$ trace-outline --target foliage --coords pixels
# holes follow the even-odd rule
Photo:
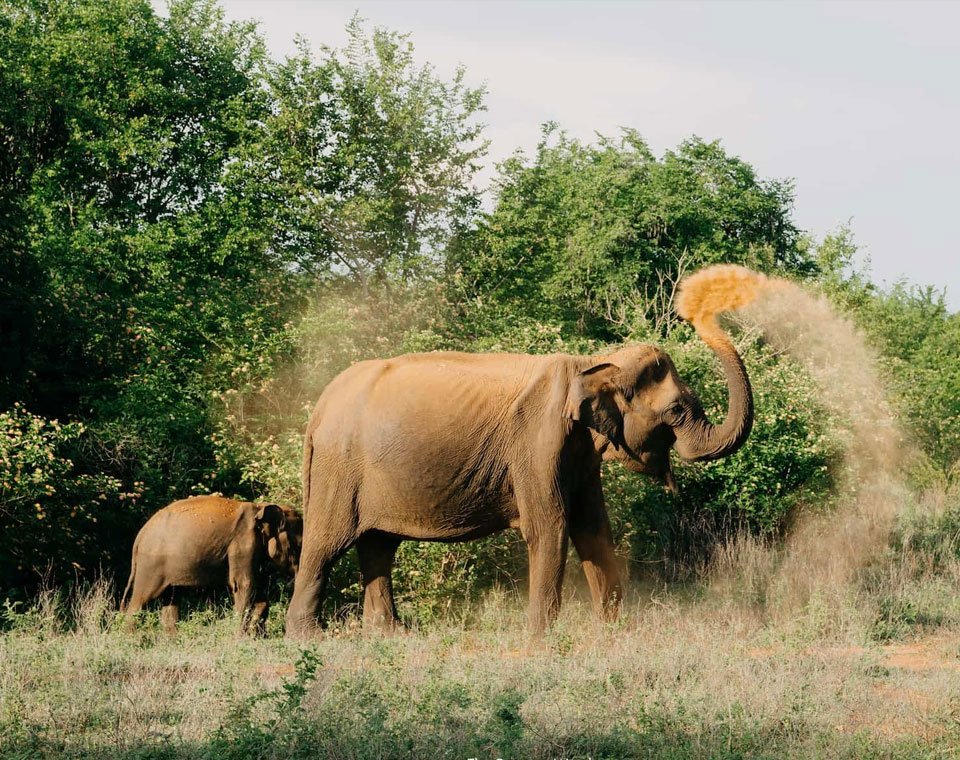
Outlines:
[[[280,194],[276,210],[274,247],[305,268],[324,275],[343,274],[360,283],[387,277],[404,282],[431,273],[451,233],[467,226],[478,203],[471,179],[486,148],[476,116],[483,108],[484,89],[466,86],[464,69],[458,69],[449,83],[438,78],[429,66],[417,67],[409,38],[378,27],[368,36],[358,15],[347,26],[348,44],[342,51],[324,47],[318,61],[302,39],[297,54],[272,68],[267,79],[273,107],[254,161],[249,162],[250,179]]]
[[[109,523],[110,514],[104,505],[118,502],[132,507],[140,495],[141,483],[133,483],[133,491],[125,491],[118,479],[99,473],[79,473],[70,455],[85,432],[83,424],[78,422],[63,424],[31,414],[16,402],[7,412],[0,412],[0,512],[5,530],[4,550],[0,555],[0,576],[11,579],[24,574],[41,576],[49,571],[52,558],[67,556],[78,571],[95,570],[103,557],[103,548],[107,535],[98,523]]]
[[[909,287],[899,284],[888,292],[876,295],[858,312],[858,318],[878,344],[885,357],[895,396],[915,440],[941,469],[948,470],[960,459],[960,314],[948,312],[942,295],[931,288]]]
[[[867,271],[855,268],[854,262],[858,249],[850,229],[843,228],[822,242],[817,252],[823,273],[824,284],[832,299],[848,312],[869,337],[881,356],[892,397],[914,441],[924,455],[930,458],[936,471],[949,472],[960,459],[960,349],[960,313],[949,313],[943,293],[932,287],[909,286],[901,281],[884,292],[870,282]]]
[[[211,0],[181,0],[162,19],[142,0],[46,2],[39,0],[3,0],[0,16],[0,245],[0,410],[19,402],[30,415],[70,421],[70,471],[107,483],[96,519],[113,529],[100,557],[109,566],[124,567],[133,532],[148,511],[192,492],[221,491],[250,498],[263,488],[263,479],[248,476],[222,431],[230,428],[231,397],[262,386],[293,358],[297,345],[296,323],[315,275],[336,276],[339,259],[360,261],[354,274],[405,277],[425,273],[452,225],[466,224],[475,205],[468,179],[484,147],[472,118],[482,107],[482,91],[466,87],[462,71],[448,84],[415,63],[407,39],[380,29],[367,38],[358,20],[351,24],[347,51],[327,50],[318,64],[306,52],[279,65],[269,60],[252,25],[229,23]],[[63,522],[77,507],[55,483],[45,506],[52,525]],[[45,556],[62,578],[84,552]],[[39,558],[2,585],[26,583]],[[144,496],[131,511],[120,495],[134,492]]]
[[[262,756],[276,740],[276,735],[288,732],[294,722],[304,720],[302,703],[310,684],[316,680],[317,669],[323,665],[315,650],[303,649],[294,665],[295,675],[293,679],[284,681],[278,689],[259,692],[236,705],[210,742],[210,751],[213,757],[248,757],[252,754]],[[274,716],[263,722],[256,720],[258,714],[269,711]],[[272,703],[271,707],[265,707],[265,703]]]
[[[2,59],[19,61],[7,69],[0,97],[12,118],[3,122],[8,215],[1,252],[15,264],[4,272],[3,292],[16,292],[17,310],[4,315],[15,337],[1,371],[4,404],[17,398],[33,413],[50,418],[83,421],[72,442],[72,461],[78,471],[114,484],[103,490],[100,518],[127,536],[139,517],[117,501],[124,491],[143,490],[144,504],[155,507],[189,490],[211,458],[207,404],[208,390],[232,381],[236,366],[269,365],[291,301],[284,267],[265,258],[247,219],[236,215],[225,173],[265,106],[256,74],[265,59],[249,25],[227,25],[211,3],[175,3],[168,20],[155,17],[147,2],[5,3]],[[112,564],[128,554],[127,542],[105,541],[102,560]],[[49,505],[64,520],[79,507],[64,494]]]
[[[520,314],[605,340],[623,337],[642,328],[647,319],[659,325],[669,324],[670,303],[662,299],[663,286],[677,281],[681,268],[692,269],[716,262],[742,263],[764,271],[811,273],[814,267],[799,244],[798,232],[790,219],[792,192],[789,182],[759,180],[748,163],[726,154],[718,142],[707,143],[693,137],[658,161],[635,130],[625,130],[619,139],[602,138],[594,145],[583,145],[548,123],[532,163],[519,153],[499,166],[497,207],[471,235],[457,242],[450,256],[468,297],[482,305],[491,301],[512,314]]]

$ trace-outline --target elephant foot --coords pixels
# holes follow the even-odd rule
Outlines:
[[[391,607],[385,608],[365,604],[362,620],[362,626],[364,633],[375,631],[383,635],[389,635],[403,631],[404,627],[400,620],[393,611]]]
[[[408,631],[399,619],[393,618],[391,619],[382,619],[371,621],[364,619],[362,625],[362,631],[364,636],[370,636],[391,637],[403,635]]]
[[[322,635],[324,628],[316,619],[312,618],[305,619],[301,618],[292,619],[288,618],[285,627],[285,638],[293,640],[307,640],[316,638]]]

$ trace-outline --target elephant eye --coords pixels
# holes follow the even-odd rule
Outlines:
[[[684,410],[683,404],[679,402],[675,402],[667,407],[661,414],[662,419],[669,424],[675,422],[682,417]]]

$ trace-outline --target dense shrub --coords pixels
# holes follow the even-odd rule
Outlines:
[[[604,490],[611,515],[638,569],[654,567],[672,577],[704,558],[714,541],[742,529],[773,537],[787,526],[795,508],[802,505],[820,509],[828,508],[830,488],[839,463],[840,443],[833,435],[834,425],[817,397],[820,391],[800,366],[776,356],[756,338],[740,346],[754,388],[755,420],[750,438],[737,455],[705,464],[684,465],[675,455],[673,459],[679,494],[674,497],[658,484],[615,465],[607,465],[604,474]],[[719,421],[725,412],[726,386],[716,360],[703,344],[675,338],[662,344],[676,363],[679,372],[700,397],[711,419]]]
[[[45,576],[57,558],[68,558],[74,570],[81,573],[94,570],[130,552],[128,546],[111,540],[110,526],[132,510],[140,496],[140,483],[134,481],[132,490],[125,490],[120,480],[98,472],[84,472],[78,468],[73,458],[85,432],[83,424],[78,422],[63,424],[31,414],[15,403],[7,412],[0,412],[0,515],[4,529],[4,548],[0,555],[0,577],[13,585],[20,578]]]

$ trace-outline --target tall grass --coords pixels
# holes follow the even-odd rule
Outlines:
[[[633,589],[617,624],[596,624],[583,592],[570,583],[561,620],[542,642],[530,642],[524,630],[523,600],[516,591],[493,591],[467,615],[393,637],[363,636],[353,618],[342,621],[306,648],[278,637],[281,608],[273,609],[268,640],[240,638],[226,609],[187,616],[176,639],[162,635],[154,613],[133,636],[120,630],[112,585],[104,581],[70,595],[45,592],[30,609],[6,609],[0,639],[0,755],[41,757],[535,757],[941,757],[960,746],[960,607],[954,585],[960,579],[956,527],[960,522],[960,493],[946,489],[928,494],[899,522],[888,550],[826,598],[820,589],[788,615],[771,594],[783,551],[745,536],[733,537],[692,585]]]

